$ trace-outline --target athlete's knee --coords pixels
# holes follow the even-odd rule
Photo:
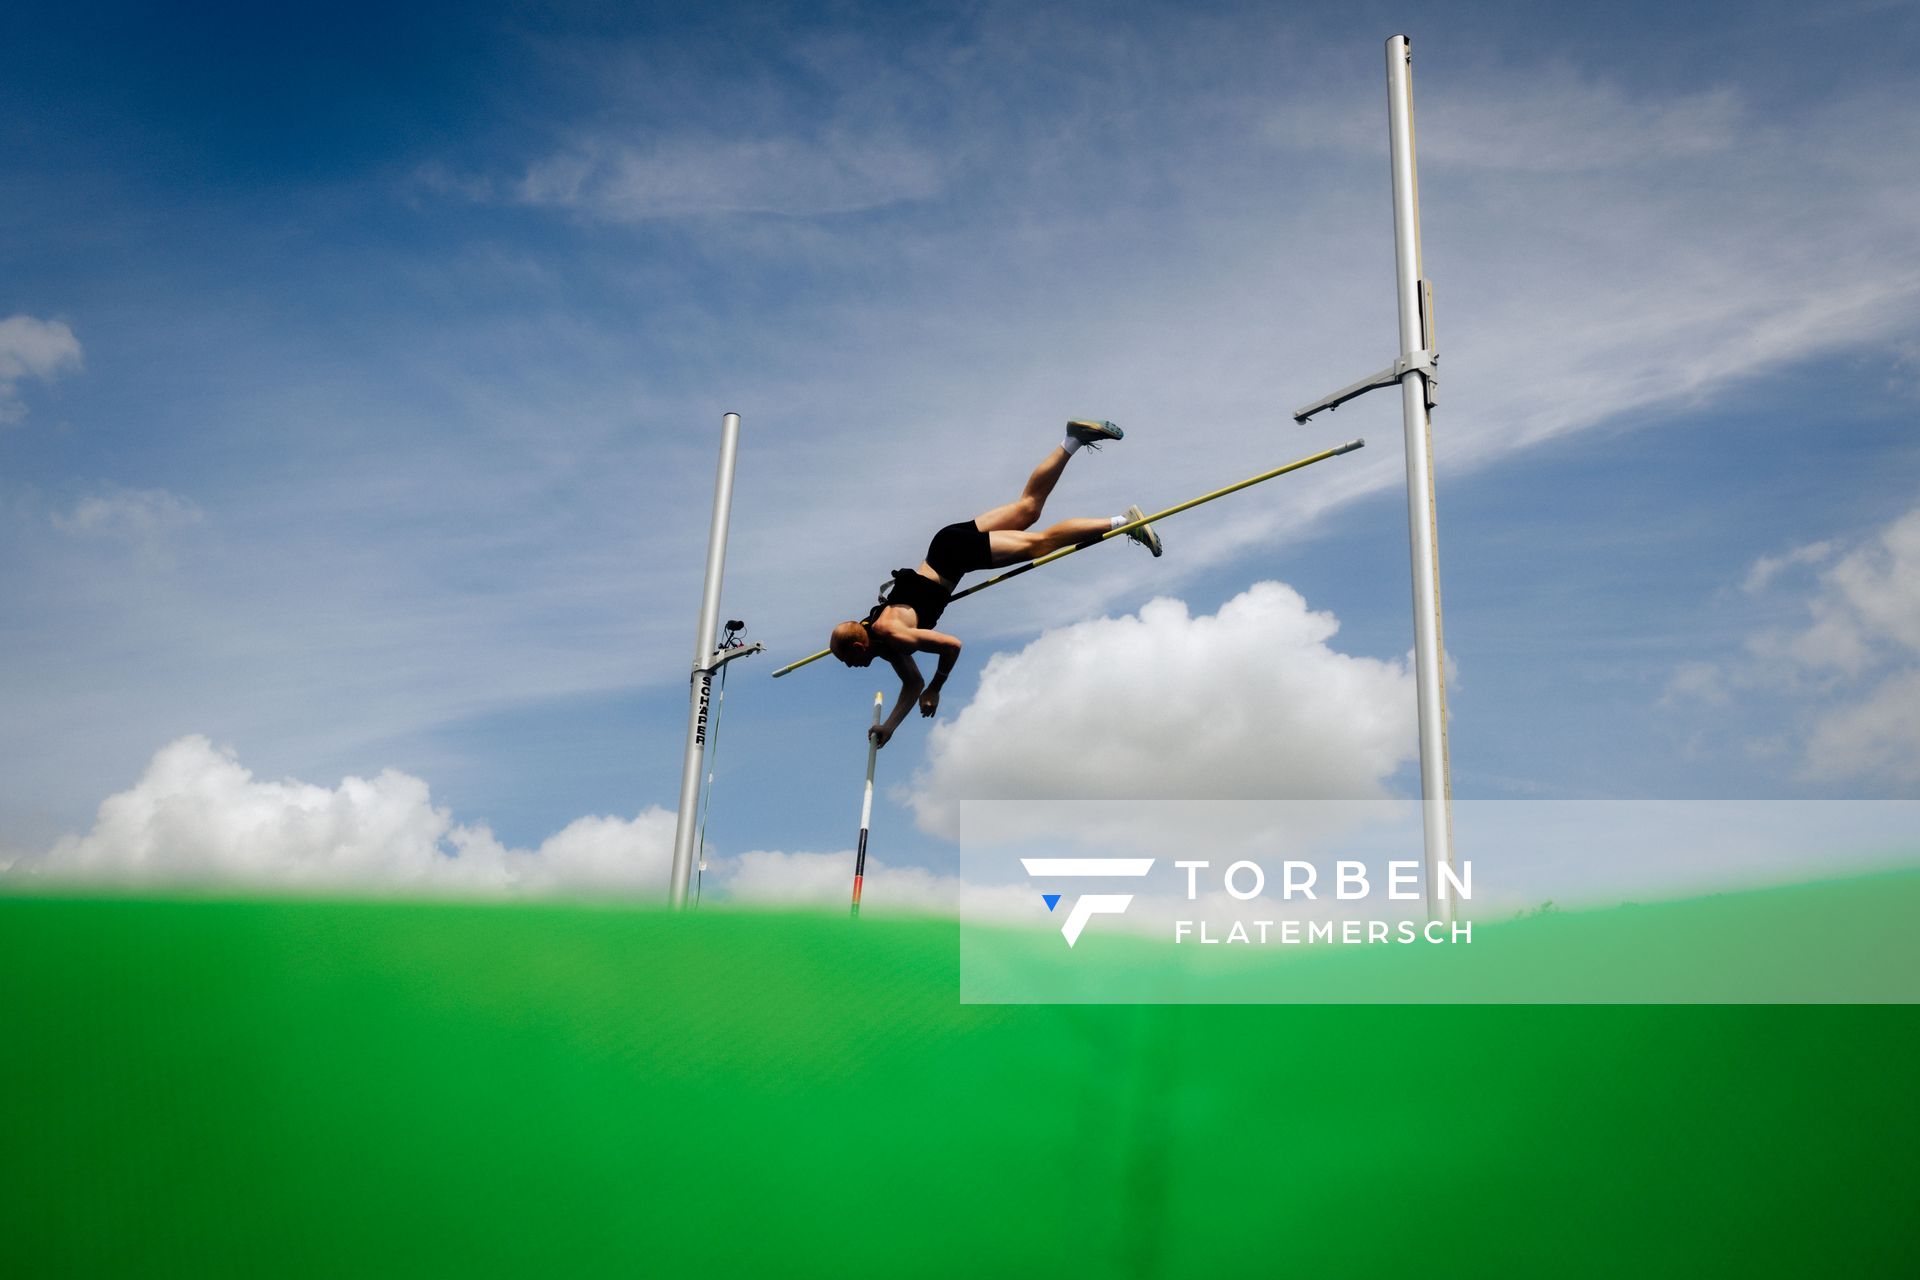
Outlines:
[[[1033,548],[1040,535],[1010,529],[996,531],[992,536],[991,549],[996,562],[1009,563],[1032,557],[1035,553]]]

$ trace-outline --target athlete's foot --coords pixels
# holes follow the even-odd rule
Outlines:
[[[1157,558],[1163,554],[1163,547],[1159,537],[1150,524],[1141,524],[1128,530],[1125,536],[1147,547],[1153,556]],[[1145,514],[1137,504],[1129,507],[1122,518],[1128,523],[1144,519]]]
[[[1111,421],[1089,420],[1070,420],[1067,425],[1068,437],[1097,450],[1100,442],[1111,440],[1116,441],[1122,439],[1124,434],[1121,428]]]

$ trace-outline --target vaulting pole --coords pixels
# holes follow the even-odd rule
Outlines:
[[[1329,459],[1364,447],[1364,440],[1356,439],[1330,449],[1291,462],[1122,525],[1025,563],[953,594],[951,599],[956,601],[1110,539],[1123,536],[1142,525],[1154,524],[1203,504]],[[773,671],[772,675],[777,678],[829,655],[829,650],[824,649]]]
[[[870,729],[867,761],[850,910],[851,917],[857,919],[860,909],[863,879],[870,824],[878,741]],[[873,728],[878,729],[882,718],[883,693],[876,692],[873,707]]]
[[[706,749],[709,708],[714,673],[720,602],[740,424],[739,414],[728,413],[723,416],[722,434],[703,590],[692,670],[689,718],[673,853],[670,904],[677,911],[685,906],[691,878],[698,822],[696,815]]]
[[[1430,421],[1430,368],[1407,368],[1399,377],[1403,408],[1415,641],[1415,657],[1428,909],[1430,917],[1451,922],[1453,899],[1440,897],[1440,868],[1453,869],[1450,774],[1444,681],[1442,620]],[[1430,297],[1422,269],[1409,38],[1396,34],[1386,44],[1400,349],[1404,353],[1435,352]]]

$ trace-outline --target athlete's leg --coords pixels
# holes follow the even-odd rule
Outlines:
[[[1069,455],[1065,448],[1056,445],[1030,476],[1020,497],[1012,502],[989,510],[976,517],[975,524],[985,532],[1027,530],[1038,520],[1047,499],[1064,471]]]
[[[1005,529],[989,530],[989,545],[994,568],[1031,560],[1105,532],[1114,527],[1112,519],[1095,517],[1065,520],[1040,531]]]
[[[1076,419],[1068,422],[1063,444],[1050,451],[1030,476],[1020,498],[982,513],[974,521],[983,532],[1028,530],[1038,520],[1046,502],[1072,454],[1084,445],[1098,448],[1101,443],[1122,439],[1125,433],[1113,423],[1094,419]]]

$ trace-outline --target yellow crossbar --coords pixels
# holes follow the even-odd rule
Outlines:
[[[953,594],[951,600],[955,601],[1051,563],[1098,543],[1122,536],[1143,525],[1156,523],[1216,499],[1363,447],[1364,439],[1356,439],[1330,449],[1299,459],[1122,525],[1015,567]],[[822,650],[775,670],[772,675],[777,678],[829,655],[829,649]]]

